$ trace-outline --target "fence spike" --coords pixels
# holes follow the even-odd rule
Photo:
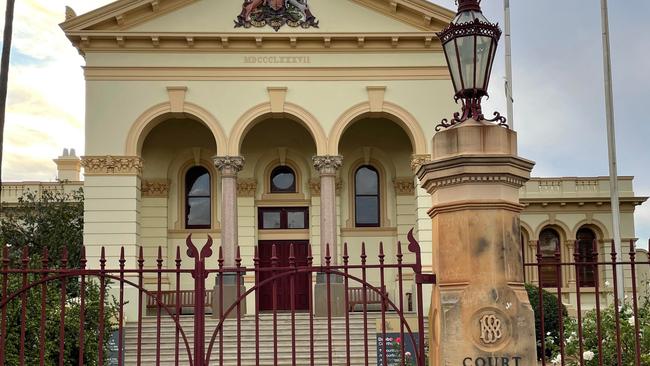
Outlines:
[[[158,252],[157,263],[158,269],[161,269],[163,264],[162,251],[162,247],[160,246],[158,246]]]
[[[361,262],[363,265],[366,261],[367,255],[366,256],[365,242],[362,242],[361,248],[361,252],[360,259],[361,257]]]
[[[220,269],[222,269],[224,265],[223,247],[224,246],[220,246],[219,248],[218,257],[218,264]]]
[[[61,264],[63,268],[67,268],[68,262],[68,257],[69,255],[67,247],[64,246],[62,250],[62,257]]]
[[[139,269],[142,269],[144,265],[144,257],[143,248],[141,245],[139,248],[138,261],[137,259]]]
[[[81,269],[85,269],[87,265],[86,250],[86,249],[85,245],[82,245],[81,250],[81,257],[80,261]]]
[[[294,250],[294,243],[290,243],[289,258],[289,263],[291,267],[295,267],[296,265],[296,259]]]
[[[29,260],[28,255],[29,253],[28,248],[26,245],[23,249],[22,256],[22,262],[23,268],[27,268]]]
[[[330,249],[330,245],[328,242],[326,245],[326,256],[325,254],[326,266],[328,266],[329,268],[331,261]]]
[[[613,240],[611,240],[611,257],[613,262],[616,262],[617,255],[615,241]]]
[[[254,255],[253,259],[255,267],[258,267],[259,265],[260,260],[259,255],[259,251],[258,246],[255,246],[254,249]]]
[[[237,244],[236,253],[236,257],[235,259],[236,267],[239,268],[241,267],[241,262],[242,262],[240,246],[238,245]]]
[[[101,247],[100,260],[100,269],[105,269],[106,262],[105,251],[105,247],[103,246]]]
[[[181,251],[180,246],[177,245],[176,250],[176,262],[177,266],[181,266],[180,265],[182,261],[181,256]]]
[[[348,247],[348,243],[346,242],[344,242],[343,251],[343,260],[344,264],[347,264],[349,260]]]
[[[276,266],[279,259],[277,256],[277,251],[276,244],[273,244],[272,247],[272,254],[271,258],[272,266]]]
[[[313,259],[312,248],[311,244],[308,245],[308,249],[307,260],[308,266],[311,266],[313,262]]]
[[[43,251],[43,257],[41,261],[42,263],[42,269],[47,269],[49,265],[49,251],[47,247],[45,247]]]
[[[123,269],[126,261],[125,258],[125,251],[123,245],[120,249],[120,255],[119,264],[121,269]]]
[[[380,263],[383,263],[384,261],[385,256],[384,251],[383,241],[380,241],[379,250],[378,258],[379,258]]]

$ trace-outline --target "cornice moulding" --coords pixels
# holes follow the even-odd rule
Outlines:
[[[118,50],[122,52],[129,51],[155,50],[159,52],[185,50],[199,52],[227,50],[229,52],[245,51],[264,52],[277,52],[284,51],[288,53],[303,52],[342,52],[374,52],[381,50],[396,52],[431,50],[442,53],[442,47],[434,32],[374,33],[280,33],[276,34],[262,33],[163,33],[112,31],[71,31],[66,33],[73,44],[82,54],[86,52]],[[363,43],[359,44],[359,39],[363,39]]]

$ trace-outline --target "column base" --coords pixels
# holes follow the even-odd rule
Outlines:
[[[212,307],[212,317],[220,320],[222,312],[220,305],[220,296],[223,296],[223,312],[228,311],[233,304],[236,304],[239,285],[240,294],[244,294],[246,290],[244,283],[243,275],[240,275],[240,280],[238,285],[237,274],[233,273],[225,273],[220,275],[223,281],[222,290],[222,294],[220,294],[220,290],[219,288],[220,280],[218,276],[213,290]],[[240,302],[240,317],[246,315],[247,310],[245,297]],[[224,317],[237,319],[237,308],[235,307]]]
[[[345,302],[345,287],[342,276],[330,274],[329,294],[330,302],[330,310],[331,317],[344,317],[347,310]],[[318,273],[314,291],[314,310],[314,316],[328,318],[328,294],[327,275],[324,273]]]

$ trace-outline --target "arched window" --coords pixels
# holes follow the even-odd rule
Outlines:
[[[355,174],[355,223],[357,227],[380,227],[380,194],[379,175],[377,169],[369,165],[365,165],[358,168]]]
[[[270,189],[271,193],[296,193],[296,176],[294,170],[287,166],[279,166],[274,168],[270,176]]]
[[[590,228],[582,228],[577,231],[576,240],[577,238],[578,263],[596,263],[596,249],[595,245],[596,235]],[[580,264],[578,273],[580,287],[595,287],[596,279],[596,264]]]
[[[191,229],[211,228],[211,179],[210,174],[206,168],[201,166],[195,166],[188,170],[185,177],[185,184],[186,190],[185,192],[186,216],[185,220],[186,228]]]
[[[540,264],[540,279],[541,287],[556,287],[559,283],[559,273],[557,264],[559,263],[559,258],[555,256],[560,250],[560,235],[553,229],[547,228],[542,230],[539,237],[538,246],[539,253],[541,254]]]

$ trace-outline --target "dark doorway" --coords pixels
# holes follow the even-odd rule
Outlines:
[[[295,310],[300,311],[309,311],[309,286],[311,286],[309,273],[294,274],[294,276],[289,275],[278,278],[275,282],[275,287],[276,309],[279,311],[291,311],[291,279],[293,276],[294,281],[294,292]],[[307,267],[308,241],[259,241],[259,246],[260,268],[271,268],[272,246],[276,245],[276,254],[278,258],[277,267],[285,269],[290,266],[289,260],[291,243],[293,244],[297,267]],[[259,290],[260,300],[259,302],[260,311],[273,311],[273,281],[262,286]],[[259,272],[259,283],[273,276],[272,271]],[[283,270],[278,270],[277,275]]]

